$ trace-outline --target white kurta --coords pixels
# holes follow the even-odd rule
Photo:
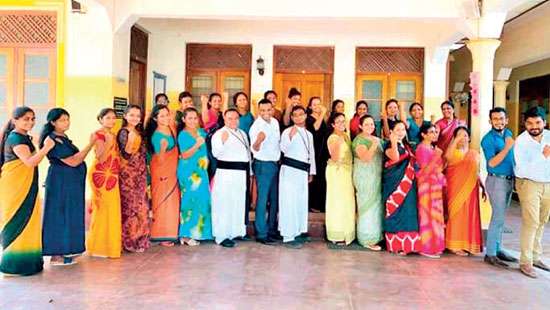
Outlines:
[[[242,170],[236,170],[222,169],[218,167],[215,173],[213,183],[211,196],[212,214],[212,228],[216,243],[220,243],[226,239],[232,239],[246,235],[245,216],[246,190],[247,181],[246,171]],[[223,127],[214,134],[212,138],[212,152],[215,158],[222,161],[235,162],[249,162],[250,158],[249,147],[249,143],[246,133],[240,129],[232,130],[227,127]],[[222,141],[222,136],[223,132],[229,132],[228,138],[224,144]]]
[[[315,158],[312,134],[304,128],[298,128],[298,132],[290,140],[290,133],[293,127],[289,127],[281,134],[281,150],[285,156],[303,162],[310,162],[310,169],[309,173],[305,171],[284,165],[281,165],[279,181],[279,213],[279,230],[285,242],[292,241],[296,237],[308,231],[308,176],[316,174]]]

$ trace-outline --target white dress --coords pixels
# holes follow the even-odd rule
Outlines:
[[[218,167],[215,172],[211,194],[212,202],[212,229],[215,240],[218,244],[227,239],[231,239],[244,236],[246,234],[245,215],[245,210],[247,181],[246,171],[242,170],[237,170],[223,169]],[[240,129],[232,130],[227,127],[223,127],[214,134],[212,138],[212,153],[219,161],[236,162],[246,162],[250,163],[250,148],[246,133]],[[228,138],[224,144],[222,141],[222,133],[229,132]]]
[[[279,212],[279,229],[285,243],[291,241],[296,237],[308,231],[308,176],[316,174],[315,157],[313,143],[313,136],[307,129],[298,127],[298,132],[290,140],[290,133],[293,127],[289,127],[282,133],[281,140],[281,150],[285,156],[303,162],[310,163],[310,168],[309,173],[305,171],[285,165],[281,165],[279,180]]]

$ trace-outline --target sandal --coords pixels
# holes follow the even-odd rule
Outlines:
[[[463,250],[458,250],[460,251],[452,251],[452,253],[458,256],[465,257],[469,256],[470,254],[467,252]]]
[[[381,246],[377,245],[366,245],[365,247],[370,250],[372,251],[376,251],[377,252],[382,250]]]
[[[161,244],[159,245],[166,247],[173,247],[174,245],[174,243],[170,241],[164,241],[159,243]]]
[[[196,246],[200,245],[200,242],[194,239],[190,238],[184,238],[180,239],[180,244],[183,245],[192,246]]]

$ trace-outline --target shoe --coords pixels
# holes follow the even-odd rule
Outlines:
[[[256,238],[256,242],[260,243],[264,245],[267,245],[272,246],[276,244],[276,241],[271,239],[272,238],[266,237],[268,238]]]
[[[496,257],[498,258],[502,261],[516,263],[518,262],[518,259],[510,255],[505,252],[501,251],[498,251]]]
[[[234,238],[234,240],[241,241],[250,241],[253,239],[247,234],[246,234],[243,236]]]
[[[275,241],[282,241],[283,239],[283,237],[279,234],[273,234],[275,235],[270,235],[267,237]]]
[[[536,278],[538,277],[536,272],[532,266],[530,265],[524,264],[526,265],[520,265],[520,271],[525,275],[531,278]]]
[[[223,247],[230,248],[231,248],[235,246],[235,242],[229,239],[226,239],[224,240],[219,244]]]
[[[63,264],[64,266],[73,265],[77,263],[77,261],[71,257],[67,257],[65,256],[63,260]]]
[[[311,239],[307,233],[304,233],[300,235],[295,238],[295,240],[303,243],[310,242],[311,242]]]
[[[533,262],[533,266],[548,272],[550,272],[550,267],[544,263],[540,260]]]
[[[285,242],[284,241],[284,246],[288,248],[295,249],[299,249],[303,247],[303,244],[301,242],[294,240],[293,241]]]
[[[509,265],[504,262],[504,261],[500,259],[496,256],[487,256],[487,254],[484,258],[484,262],[496,267],[509,268]]]

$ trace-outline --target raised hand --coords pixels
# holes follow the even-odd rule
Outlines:
[[[544,146],[543,153],[544,157],[546,158],[550,157],[550,144],[549,146],[548,144]]]
[[[225,129],[222,133],[222,143],[224,143],[228,140],[229,136],[229,134]]]
[[[260,142],[260,143],[264,141],[266,137],[266,134],[262,131],[261,130],[257,136],[257,141]]]
[[[50,150],[55,146],[55,141],[48,136],[47,136],[44,141],[44,145],[43,148],[49,151]]]
[[[196,143],[194,144],[198,147],[202,146],[205,143],[205,139],[202,137],[200,136],[196,138]]]
[[[207,106],[208,102],[208,97],[205,95],[201,95],[200,97],[201,105],[203,106]]]
[[[511,137],[506,137],[505,142],[505,148],[510,149],[513,147],[515,142],[513,138]]]

